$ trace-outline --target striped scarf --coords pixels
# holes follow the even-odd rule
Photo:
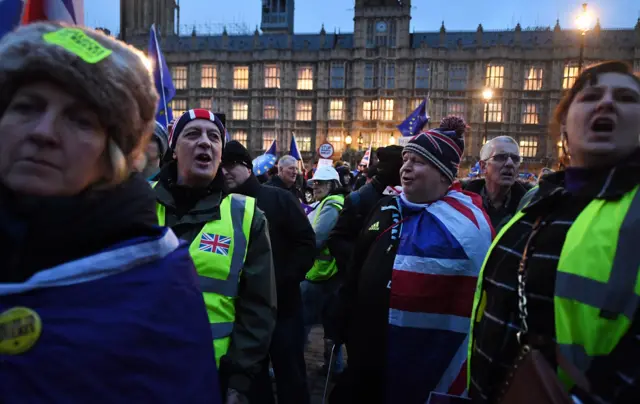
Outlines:
[[[493,237],[493,230],[489,220],[482,208],[482,200],[477,194],[463,192],[458,184],[454,184],[443,198],[431,204],[415,204],[407,201],[403,193],[398,198],[398,210],[403,219],[400,226],[400,239],[392,273],[390,300],[387,359],[387,402],[425,403],[431,391],[460,395],[465,394],[467,349],[470,318],[474,293],[478,274]]]

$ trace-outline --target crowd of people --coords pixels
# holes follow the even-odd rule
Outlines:
[[[467,124],[460,117],[445,116],[437,128],[424,129],[404,145],[376,149],[370,166],[360,165],[355,176],[346,164],[318,166],[303,174],[295,157],[283,156],[268,175],[255,174],[252,155],[239,141],[227,141],[225,123],[212,111],[192,108],[166,127],[154,120],[159,99],[143,55],[134,48],[91,29],[44,22],[23,26],[0,40],[0,278],[0,403],[66,402],[249,403],[309,404],[310,398],[305,357],[311,327],[322,324],[324,335],[324,371],[336,384],[325,399],[328,403],[435,403],[442,402],[505,403],[640,403],[640,252],[640,80],[624,62],[608,61],[585,68],[557,107],[554,118],[569,165],[559,170],[543,169],[536,182],[518,180],[522,159],[517,141],[507,135],[489,139],[480,152],[481,179],[459,180]]]

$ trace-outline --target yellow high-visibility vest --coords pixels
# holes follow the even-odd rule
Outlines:
[[[640,255],[638,248],[640,237],[640,191],[638,186],[614,202],[596,198],[581,212],[570,228],[561,251],[556,278],[554,304],[556,340],[563,355],[581,371],[586,372],[594,358],[609,355],[629,328],[640,303]],[[486,303],[486,294],[482,289],[483,274],[488,258],[500,239],[509,228],[525,215],[519,211],[496,238],[490,249],[480,274],[474,300],[468,359],[468,387],[471,379],[471,359],[474,345],[473,330],[475,323],[481,320]],[[559,369],[559,375],[569,390],[574,383]]]
[[[337,266],[335,258],[331,254],[329,248],[325,246],[325,247],[321,252],[319,256],[317,256],[313,266],[306,275],[306,279],[312,281],[322,281],[327,280],[334,276],[337,272]],[[313,225],[315,225],[324,206],[328,203],[334,206],[340,211],[341,211],[344,205],[344,195],[333,195],[324,199],[316,209],[317,213],[314,218]]]
[[[221,357],[227,353],[235,320],[235,300],[237,296],[239,282],[246,257],[250,236],[250,231],[255,209],[256,203],[254,198],[236,194],[230,194],[223,199],[220,205],[220,219],[211,221],[205,224],[200,232],[190,245],[189,251],[196,268],[198,276],[199,285],[203,295],[211,328],[216,361],[219,367]],[[165,226],[165,206],[157,203],[156,209],[160,226]]]

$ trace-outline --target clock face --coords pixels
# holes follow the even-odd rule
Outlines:
[[[386,22],[382,21],[380,21],[376,23],[376,31],[379,32],[384,32],[387,30],[387,26]]]

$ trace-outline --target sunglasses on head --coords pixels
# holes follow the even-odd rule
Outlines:
[[[515,154],[505,153],[500,153],[502,154],[497,154],[491,157],[490,159],[495,161],[499,163],[503,163],[507,162],[510,157],[514,164],[519,164],[521,160],[521,156]]]

